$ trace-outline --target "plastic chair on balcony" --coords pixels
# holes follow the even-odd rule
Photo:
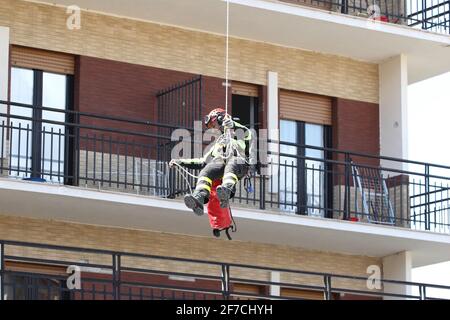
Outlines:
[[[391,225],[395,225],[395,215],[389,195],[385,179],[382,174],[381,169],[357,165],[352,160],[352,173],[354,185],[361,197],[362,211],[360,211],[357,198],[356,197],[357,193],[355,193],[355,208],[357,213],[371,223],[375,223]]]

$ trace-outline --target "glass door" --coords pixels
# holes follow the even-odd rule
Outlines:
[[[285,143],[298,144],[298,129],[296,121],[285,120],[281,120],[280,131],[280,152],[282,155],[279,160],[280,161],[279,174],[279,186],[280,208],[286,211],[293,212],[297,212],[298,176],[298,147],[291,145]]]
[[[64,123],[66,119],[66,114],[61,112],[42,110],[42,117],[43,121],[41,124],[42,135],[41,148],[41,169],[44,174],[43,178],[48,181],[63,183],[63,178],[65,170],[65,142],[66,134],[65,125],[57,123]],[[63,111],[67,108],[67,76],[65,75],[43,72],[42,101],[43,107],[57,109]]]
[[[30,107],[22,107],[11,105],[10,110],[11,119],[9,118],[8,128],[10,133],[10,141],[9,174],[13,176],[29,177],[31,173],[32,131],[33,126],[32,119],[34,110]],[[23,104],[30,106],[34,104],[34,74],[33,70],[17,68],[12,68],[11,73],[11,102]]]
[[[67,148],[67,137],[65,124],[67,117],[64,111],[70,108],[71,76],[35,70],[12,67],[11,73],[11,102],[24,104],[24,106],[10,106],[10,132],[11,137],[10,146],[11,153],[10,158],[10,175],[21,178],[51,182],[64,183],[67,172],[66,154]],[[51,108],[56,110],[45,110],[41,108]]]
[[[305,151],[305,163],[304,161],[305,175],[306,209],[308,215],[324,217],[325,199],[325,193],[326,191],[324,187],[325,177],[325,155],[324,150],[307,148]],[[325,147],[324,142],[324,126],[321,125],[305,123],[304,126],[304,133],[305,145],[317,147],[321,148]]]
[[[329,127],[321,125],[289,120],[280,120],[280,153],[284,155],[280,157],[280,175],[279,179],[280,183],[280,207],[286,211],[295,212],[299,214],[324,217],[327,205],[327,194],[326,177],[327,173],[325,159],[326,155],[322,148],[327,146],[327,140]],[[305,145],[319,148],[317,149],[301,147]]]

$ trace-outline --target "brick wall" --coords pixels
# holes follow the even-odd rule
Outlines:
[[[93,112],[108,115],[120,116],[144,120],[157,121],[157,99],[156,95],[159,91],[181,82],[194,78],[195,74],[145,66],[103,59],[81,56],[77,66],[79,70],[78,87],[78,104],[76,108],[80,111]],[[222,84],[223,80],[212,77],[204,77],[203,80],[205,100],[203,104],[204,111],[209,111],[217,105],[224,105],[225,91]],[[119,127],[124,128],[123,124]]]
[[[3,0],[0,9],[0,24],[11,28],[11,42],[14,44],[138,64],[187,72],[220,78],[224,78],[224,38],[220,36],[111,16],[90,12],[82,12],[82,30],[71,31],[66,28],[67,15],[64,8],[49,5],[13,0]],[[268,71],[275,71],[279,73],[279,83],[281,88],[376,103],[379,99],[378,64],[362,62],[343,57],[277,46],[270,44],[239,39],[230,39],[230,79],[238,81],[266,85]]]
[[[164,89],[195,77],[195,74],[151,67],[91,57],[79,56],[76,63],[75,88],[75,109],[84,112],[89,112],[104,115],[124,117],[134,119],[158,122],[157,92]],[[203,96],[202,110],[208,112],[217,106],[224,106],[225,92],[222,79],[207,76],[202,78]],[[104,131],[82,130],[80,135],[84,136],[89,135],[89,141],[84,138],[81,142],[82,148],[92,150],[100,148],[101,141],[97,141],[94,148],[94,133],[98,139],[104,134],[106,140],[111,137],[114,141],[125,140],[148,145],[156,145],[156,139],[143,138],[135,135],[112,134]],[[93,118],[82,117],[80,122],[85,125],[93,125],[137,132],[158,134],[158,130],[154,127],[107,120],[101,120]],[[118,145],[114,143],[112,153],[126,153],[122,145],[121,150],[117,150]],[[138,146],[135,152],[128,150],[128,154],[140,155],[141,150]],[[170,136],[170,130],[165,130],[159,134]],[[107,140],[105,151],[109,153]],[[147,152],[144,148],[144,158]],[[199,119],[203,119],[203,114]]]
[[[380,151],[379,128],[379,108],[378,104],[369,103],[337,98],[333,100],[332,113],[333,117],[332,122],[332,132],[333,148],[338,149],[375,155],[379,155]],[[354,161],[359,161],[366,164],[379,165],[379,159],[361,159],[354,157]]]

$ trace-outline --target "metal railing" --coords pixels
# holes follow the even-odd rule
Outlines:
[[[23,299],[34,300],[61,300],[65,299],[80,300],[188,300],[273,299],[302,299],[301,294],[307,292],[306,297],[329,300],[342,299],[342,294],[351,295],[346,298],[357,298],[378,299],[385,298],[422,300],[450,298],[450,287],[446,286],[384,279],[369,279],[369,277],[315,272],[213,261],[191,259],[124,252],[0,240],[0,299],[11,300]],[[272,273],[278,273],[280,281],[268,281]],[[270,293],[275,286],[281,292],[279,296]],[[248,290],[248,286],[252,286],[258,290]]]
[[[329,11],[333,11],[346,14],[359,16],[390,23],[399,24],[445,34],[450,34],[450,0],[278,0],[284,2],[313,7]]]
[[[252,188],[246,188],[245,181],[238,183],[232,205],[295,214],[379,224],[445,233],[450,233],[450,167],[426,163],[292,143],[271,141],[279,152],[268,152],[269,162],[260,168],[259,174],[251,176]],[[194,186],[196,181],[191,177],[185,178],[177,171],[168,167],[172,148],[177,142],[172,142],[170,136],[158,134],[160,128],[172,131],[175,127],[154,122],[81,112],[67,111],[51,108],[40,108],[48,114],[62,114],[66,120],[35,119],[17,114],[0,113],[0,175],[11,178],[22,179],[170,198],[180,197],[189,191],[189,185]],[[0,103],[27,110],[36,108],[30,105],[0,101]],[[263,141],[259,141],[260,149],[268,150]],[[40,145],[33,144],[32,141],[40,141]],[[41,139],[33,139],[37,134]],[[264,162],[265,155],[260,160]]]
[[[339,150],[329,148],[301,145],[294,143],[271,141],[279,145],[280,152],[268,152],[271,160],[266,167],[267,174],[254,180],[258,187],[252,204],[259,203],[261,209],[279,210],[289,213],[379,224],[450,234],[450,167],[427,163]],[[250,203],[240,188],[234,201],[238,203]]]
[[[181,127],[162,124],[156,122],[120,117],[34,106],[20,103],[11,103],[2,101],[0,103],[24,110],[40,109],[52,115],[47,119],[36,119],[18,114],[0,113],[0,175],[18,178],[79,186],[111,189],[165,197],[171,193],[168,177],[169,173],[167,163],[170,159],[171,137],[159,134],[159,129],[177,130]],[[36,146],[31,143],[36,135],[40,136],[40,145]],[[62,116],[65,120],[52,120],[56,115]],[[36,152],[39,148],[40,159],[36,160]]]

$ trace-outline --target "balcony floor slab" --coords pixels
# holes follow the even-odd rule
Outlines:
[[[197,217],[179,201],[122,193],[32,182],[4,178],[0,180],[1,215],[47,219],[87,224],[174,233],[208,237],[212,237],[207,217]],[[345,221],[293,215],[234,207],[233,214],[238,226],[238,232],[232,235],[235,241],[240,241],[301,247],[306,249],[341,253],[346,254],[382,257],[404,251],[412,251],[414,267],[422,266],[450,260],[450,235],[385,226]]]

